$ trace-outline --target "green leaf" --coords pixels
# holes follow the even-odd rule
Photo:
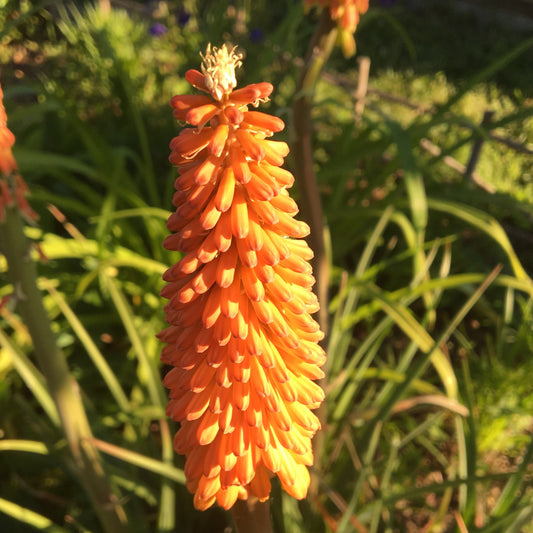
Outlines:
[[[0,511],[20,522],[31,526],[41,531],[48,533],[68,533],[67,530],[54,524],[53,522],[44,516],[10,501],[0,498]]]
[[[151,401],[154,406],[166,406],[166,399],[160,379],[158,370],[146,350],[135,322],[135,316],[116,280],[108,275],[104,275],[103,279],[123,323],[129,339],[131,343],[140,366],[144,373]]]
[[[181,484],[185,486],[186,480],[183,470],[177,468],[162,461],[157,460],[112,444],[96,439],[91,439],[92,444],[102,452],[117,458],[134,466],[136,466],[157,474],[163,477]]]
[[[0,442],[0,452],[7,451],[25,452],[37,454],[42,455],[48,455],[48,449],[46,445],[42,442],[38,441],[22,440],[14,439],[2,439]]]
[[[401,328],[408,337],[425,353],[431,353],[430,359],[439,375],[450,398],[456,399],[458,390],[457,383],[454,371],[449,360],[446,356],[435,343],[433,339],[421,324],[417,321],[408,308],[393,301],[376,287],[367,287],[365,289],[394,321],[397,326]]]
[[[481,210],[466,205],[444,200],[440,200],[429,198],[428,203],[430,209],[441,211],[461,219],[470,224],[480,229],[497,242],[506,254],[510,262],[516,277],[520,280],[527,281],[533,285],[532,280],[527,274],[515,252],[505,232],[496,219]],[[529,294],[533,294],[533,291]]]
[[[115,374],[83,325],[66,301],[55,289],[48,280],[44,280],[42,283],[62,312],[80,341],[114,397],[119,407],[123,412],[127,412],[131,411],[131,405]]]
[[[422,175],[419,170],[413,152],[413,146],[407,130],[403,129],[399,123],[393,120],[386,120],[385,125],[389,128],[392,138],[396,144],[398,153],[397,156],[400,167],[402,168],[413,221],[417,233],[423,232],[427,226],[428,212],[424,182]]]
[[[449,323],[445,330],[433,344],[428,348],[426,343],[429,339],[421,337],[423,345],[426,347],[425,355],[413,364],[411,366],[406,376],[406,380],[397,386],[388,396],[381,406],[378,414],[374,420],[381,422],[386,420],[395,404],[431,358],[435,351],[440,350],[440,346],[447,341],[449,337],[486,290],[498,275],[500,268],[497,266],[464,304]],[[371,435],[371,425],[369,425],[362,439],[363,442],[369,442]],[[399,313],[385,301],[384,304],[391,309],[393,315],[399,314],[402,322],[401,312]],[[454,386],[453,381],[448,384],[453,392]],[[418,333],[418,328],[415,326],[414,334]],[[446,380],[448,376],[444,375],[441,379]],[[408,324],[407,328],[413,325]]]
[[[48,391],[44,377],[22,351],[19,347],[15,345],[7,335],[0,328],[0,344],[7,354],[11,357],[14,367],[26,385],[31,391],[45,412],[56,427],[60,427],[60,421],[56,406]]]
[[[56,169],[66,170],[89,177],[95,180],[99,179],[98,170],[91,166],[81,162],[79,158],[24,148],[17,147],[14,151],[20,171],[23,174],[37,169],[44,172]]]

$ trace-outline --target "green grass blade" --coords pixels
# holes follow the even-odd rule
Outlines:
[[[523,483],[524,483],[527,471],[531,464],[533,459],[533,438],[531,438],[522,460],[516,472],[511,475],[507,483],[502,491],[498,500],[492,512],[491,516],[499,518],[504,516],[511,508],[511,507],[517,498],[517,493]]]
[[[350,313],[357,306],[359,291],[358,287],[351,287],[338,296],[337,300],[337,304],[341,298],[343,302],[342,309],[336,315],[330,330],[328,346],[328,351],[329,355],[325,370],[326,375],[337,375],[344,365],[346,355],[346,351],[351,335],[351,331],[347,328],[342,328],[342,322],[347,313]],[[362,277],[364,273],[370,264],[378,246],[379,241],[394,211],[393,206],[388,206],[379,219],[362,253],[355,272],[355,279]]]
[[[380,439],[382,428],[382,423],[378,421],[377,423],[372,425],[371,433],[368,446],[364,456],[363,463],[360,471],[351,497],[345,512],[338,524],[336,533],[348,533],[350,530],[350,519],[357,507],[358,499],[364,484],[367,480],[367,476],[371,470],[373,457],[374,457]]]
[[[44,253],[50,260],[57,259],[72,258],[70,259],[97,258],[99,255],[98,244],[93,240],[86,239],[82,240],[61,237],[53,234],[47,233],[42,238],[41,246]],[[156,274],[160,277],[167,270],[168,266],[158,261],[153,260],[122,246],[117,246],[112,253],[106,253],[103,250],[104,257],[100,259],[109,266],[124,267],[133,268],[147,274]],[[0,271],[4,270],[5,261],[0,259]],[[35,238],[40,238],[36,234]]]
[[[501,268],[497,267],[489,274],[485,280],[476,290],[472,295],[463,305],[450,322],[443,333],[428,351],[415,363],[411,366],[404,382],[398,385],[380,408],[379,412],[375,419],[378,422],[382,422],[387,419],[395,403],[400,399],[411,383],[423,369],[433,354],[449,337],[491,284],[497,276]],[[368,442],[371,435],[373,424],[369,424],[361,442]]]
[[[374,358],[385,337],[389,332],[393,324],[393,320],[387,317],[374,328],[369,335],[350,359],[346,368],[339,377],[341,379],[335,379],[331,385],[335,387],[328,393],[328,404],[334,406],[332,417],[333,420],[340,420],[345,417],[353,403],[353,399],[357,393],[362,382],[363,376]],[[357,371],[353,374],[355,367],[357,367]]]
[[[39,441],[35,441],[14,439],[4,439],[0,441],[0,452],[6,451],[10,451],[25,452],[42,455],[48,455],[48,449],[45,444]]]
[[[126,413],[131,411],[131,405],[115,374],[83,325],[66,301],[47,280],[43,282],[44,287],[50,294],[54,301],[58,306],[87,352],[93,363],[101,375],[121,410]]]
[[[425,354],[430,353],[430,359],[439,375],[450,398],[456,399],[458,391],[457,383],[454,371],[449,360],[432,338],[422,325],[416,320],[407,307],[399,305],[392,301],[376,287],[367,286],[365,290],[374,299],[404,332]]]
[[[57,154],[24,148],[17,147],[16,152],[17,162],[22,173],[38,169],[42,171],[52,171],[57,169],[66,170],[92,179],[98,182],[99,178],[98,170],[91,166],[84,163],[78,158]]]
[[[45,380],[40,372],[19,348],[19,347],[12,343],[8,336],[0,329],[0,344],[10,357],[16,370],[26,385],[31,391],[56,428],[60,426],[60,421],[58,412],[54,402],[47,389]]]
[[[429,280],[413,288],[409,287],[404,288],[388,293],[387,298],[392,302],[401,301],[404,305],[408,305],[427,291],[450,289],[465,289],[473,284],[482,283],[487,275],[480,273],[463,273],[449,276],[445,278],[438,278]],[[374,315],[380,308],[380,304],[375,301],[371,301],[370,303],[360,306],[358,310],[345,316],[342,326],[348,328],[363,320]],[[512,276],[500,275],[494,282],[495,285],[518,290],[527,294],[532,294],[533,290],[533,283],[527,280],[520,280]]]
[[[371,235],[370,236],[358,262],[355,272],[355,277],[361,277],[368,268],[377,249],[382,235],[389,222],[394,211],[393,206],[388,206],[383,212],[383,213],[379,218]]]
[[[496,219],[484,212],[470,206],[449,201],[430,198],[428,202],[430,209],[441,211],[461,219],[470,224],[480,229],[497,242],[506,254],[510,262],[516,277],[521,280],[531,281],[515,252],[505,232]]]
[[[483,533],[499,533],[503,532],[508,533],[525,533],[523,527],[531,523],[533,516],[533,503],[510,511],[480,530]]]
[[[409,443],[425,432],[434,425],[438,425],[442,420],[446,413],[440,411],[429,417],[423,422],[415,427],[415,428],[402,438],[399,444],[400,449],[404,447]]]
[[[160,501],[158,526],[160,533],[170,533],[174,531],[175,527],[176,496],[173,485],[169,480],[163,479],[162,481]],[[162,451],[162,462],[173,467],[174,448],[173,450],[173,440],[171,436],[168,423],[166,419],[161,419],[160,424]]]
[[[391,487],[391,479],[394,471],[397,467],[398,463],[398,455],[400,447],[400,440],[398,435],[393,435],[392,439],[390,452],[386,460],[384,470],[379,489],[381,494],[385,494],[389,492]],[[371,523],[369,533],[378,533],[383,506],[383,502],[381,498],[378,498],[372,512]]]
[[[168,268],[168,266],[160,262],[142,256],[125,248],[118,248],[114,256],[107,261],[109,266],[134,268],[135,269],[146,274],[156,274],[161,277]]]
[[[475,402],[474,386],[468,362],[468,357],[463,357],[461,361],[463,390],[461,395],[465,404],[469,411],[468,416],[464,419],[460,419],[457,416],[455,420],[458,450],[458,463],[457,468],[458,476],[469,480],[475,478],[478,461],[477,440],[477,432],[475,416],[476,407]],[[468,522],[475,514],[477,503],[477,498],[476,485],[472,483],[467,483],[460,486],[458,491],[459,509],[463,518]],[[468,341],[458,329],[453,335],[463,347],[464,349],[469,350]]]
[[[149,394],[153,405],[160,405],[164,410],[166,403],[166,398],[158,371],[148,354],[136,328],[133,313],[123,293],[118,286],[118,282],[104,274],[103,279],[123,323],[133,348],[146,377]],[[161,491],[161,504],[159,518],[159,531],[166,532],[174,529],[174,518],[175,496],[173,488],[163,479]],[[160,421],[162,444],[162,463],[170,469],[174,469],[173,462],[173,445],[166,419],[162,417]]]
[[[283,518],[285,531],[288,533],[306,533],[306,528],[304,524],[301,512],[298,506],[298,502],[293,498],[284,493],[283,492],[282,497]]]
[[[149,488],[145,485],[139,484],[137,480],[128,479],[117,475],[111,475],[112,481],[119,486],[125,488],[129,493],[133,494],[140,499],[144,500],[149,506],[154,507],[158,506],[158,500]]]
[[[177,468],[164,462],[160,461],[126,449],[97,439],[90,439],[95,447],[105,454],[110,455],[130,464],[159,475],[165,478],[176,482],[185,485],[186,479],[183,470]]]
[[[56,525],[50,520],[44,516],[10,501],[0,498],[0,511],[18,521],[33,527],[38,530],[48,533],[69,533],[66,529]]]
[[[170,215],[170,211],[161,208],[153,207],[141,207],[137,208],[127,209],[116,211],[108,215],[106,219],[110,220],[123,218],[136,217],[153,217],[161,219],[166,222]],[[98,216],[90,218],[90,222],[99,221],[97,220],[101,217]]]
[[[413,146],[406,130],[404,130],[400,124],[392,120],[386,120],[385,125],[389,128],[392,138],[397,146],[399,163],[404,172],[404,177],[412,218],[417,234],[424,231],[427,225],[428,215],[428,211],[424,181],[416,163],[413,152]]]
[[[135,324],[134,315],[123,293],[118,286],[118,282],[109,276],[104,274],[103,278],[105,285],[118,312],[140,365],[143,370],[146,377],[146,382],[152,404],[155,406],[166,406],[166,399],[162,387],[158,372],[147,352]]]
[[[533,517],[533,504],[530,504],[521,509],[518,513],[513,521],[508,527],[505,533],[524,533],[524,526],[531,525]]]

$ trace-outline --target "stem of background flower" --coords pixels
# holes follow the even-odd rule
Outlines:
[[[14,288],[17,308],[31,336],[35,355],[46,380],[48,388],[57,408],[64,433],[68,443],[75,472],[78,480],[85,489],[100,520],[103,530],[107,533],[121,533],[126,531],[126,515],[113,492],[103,469],[100,455],[90,440],[92,436],[91,430],[82,402],[78,384],[70,373],[64,354],[57,346],[48,316],[44,307],[41,294],[37,286],[37,272],[35,264],[31,259],[31,247],[24,234],[24,226],[19,210],[10,207],[5,210],[5,218],[0,224],[0,252],[5,255],[8,268],[8,278]]]
[[[330,16],[328,9],[323,9],[319,24],[311,40],[296,90],[296,96],[293,105],[293,121],[294,137],[291,148],[295,169],[295,176],[300,195],[300,202],[303,218],[309,223],[311,230],[309,243],[315,254],[312,264],[316,282],[315,290],[320,303],[318,321],[326,337],[323,343],[327,347],[328,319],[328,292],[330,268],[326,244],[327,232],[323,216],[321,200],[316,177],[313,167],[312,125],[311,112],[315,87],[322,70],[332,51],[337,37],[337,26]],[[313,441],[316,468],[320,470],[319,463],[323,441],[322,432],[318,432]],[[314,475],[311,479],[310,496],[316,495],[317,486]],[[319,418],[324,421],[324,403],[318,412]]]
[[[270,508],[269,499],[262,503],[255,497],[252,496],[246,500],[237,500],[231,510],[234,523],[236,529],[236,533],[272,533],[270,513]]]
[[[324,9],[318,26],[311,40],[296,90],[296,96],[293,105],[294,137],[291,148],[291,153],[294,160],[296,180],[300,195],[300,202],[303,218],[309,223],[311,230],[309,243],[314,252],[315,256],[312,262],[314,274],[317,280],[315,290],[320,302],[319,321],[322,330],[327,334],[328,326],[328,302],[329,262],[326,250],[324,221],[319,190],[313,167],[312,125],[311,112],[315,87],[324,65],[329,57],[336,41],[337,33],[337,27],[330,17],[328,10]]]

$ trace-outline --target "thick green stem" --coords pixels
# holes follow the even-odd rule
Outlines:
[[[270,508],[269,499],[262,503],[256,497],[251,497],[246,500],[237,500],[231,510],[234,523],[236,529],[236,533],[272,533],[270,513]]]
[[[328,302],[329,262],[326,247],[324,220],[319,190],[313,166],[312,126],[311,113],[313,102],[314,89],[324,66],[334,47],[337,35],[337,29],[327,10],[323,10],[322,17],[315,33],[312,37],[296,91],[296,96],[293,106],[293,129],[294,135],[291,152],[293,156],[295,168],[295,175],[300,195],[300,202],[303,218],[309,223],[311,230],[309,240],[315,256],[312,262],[314,274],[317,280],[315,290],[321,306],[318,319],[322,329],[326,334],[328,329]]]
[[[98,450],[91,444],[92,432],[82,402],[78,384],[70,373],[64,354],[57,346],[48,316],[44,307],[41,294],[37,286],[37,272],[36,267],[30,256],[31,247],[23,232],[24,225],[19,212],[14,208],[7,208],[5,218],[0,224],[0,252],[5,255],[8,267],[8,278],[13,286],[17,308],[31,336],[37,361],[45,377],[49,391],[57,408],[78,478],[84,487],[98,515],[104,531],[108,533],[126,532],[126,516],[112,491],[104,472]]]
[[[294,137],[291,149],[295,166],[295,175],[300,195],[300,203],[304,219],[309,223],[311,230],[309,243],[315,254],[312,264],[317,283],[315,289],[320,305],[318,320],[322,330],[327,335],[323,345],[327,346],[328,320],[328,293],[330,266],[326,245],[327,231],[325,226],[319,190],[314,168],[311,112],[315,87],[322,70],[334,47],[337,36],[337,28],[329,15],[328,10],[324,8],[320,22],[311,40],[296,91],[296,96],[293,106],[293,125]],[[316,469],[320,471],[319,463],[323,446],[323,433],[319,432],[313,441]],[[310,497],[316,496],[318,488],[315,478],[311,478]],[[325,414],[324,403],[318,412],[319,418],[324,422]]]

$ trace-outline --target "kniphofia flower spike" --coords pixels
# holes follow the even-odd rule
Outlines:
[[[368,10],[369,4],[369,0],[304,0],[305,6],[311,6],[317,3],[324,8],[328,8],[331,19],[337,22],[339,31],[338,38],[344,54],[347,57],[351,57],[355,52],[356,47],[353,35],[356,29],[360,19],[360,15],[364,14]]]
[[[7,117],[3,103],[3,91],[0,84],[0,223],[5,219],[5,208],[15,205],[26,218],[31,220],[35,220],[39,217],[30,207],[25,197],[28,191],[27,186],[22,178],[18,173],[18,167],[13,155],[12,150],[15,140],[15,135],[7,128]]]
[[[324,336],[310,314],[318,310],[317,299],[310,290],[314,282],[309,262],[313,254],[303,238],[310,232],[306,224],[293,218],[299,210],[287,191],[294,183],[293,175],[280,167],[289,151],[288,144],[267,139],[284,128],[282,119],[250,109],[267,100],[274,87],[269,83],[256,83],[236,90],[235,68],[241,65],[242,55],[224,45],[220,49],[207,47],[201,71],[189,70],[185,78],[206,95],[180,95],[170,101],[177,119],[191,125],[171,141],[171,160],[179,170],[173,202],[176,209],[167,222],[172,233],[164,242],[166,249],[183,252],[182,258],[163,275],[167,283],[161,295],[170,300],[165,308],[168,327],[159,336],[166,345],[161,360],[172,366],[163,383],[171,390],[166,413],[181,424],[174,441],[176,452],[186,455],[185,474],[196,508],[203,510],[216,503],[228,510],[238,498],[245,499],[252,495],[266,501],[270,492],[270,478],[277,474],[285,491],[298,499],[305,498],[309,483],[308,467],[313,461],[311,438],[321,425],[311,410],[318,408],[325,394],[313,380],[323,377],[324,350],[316,343]]]

